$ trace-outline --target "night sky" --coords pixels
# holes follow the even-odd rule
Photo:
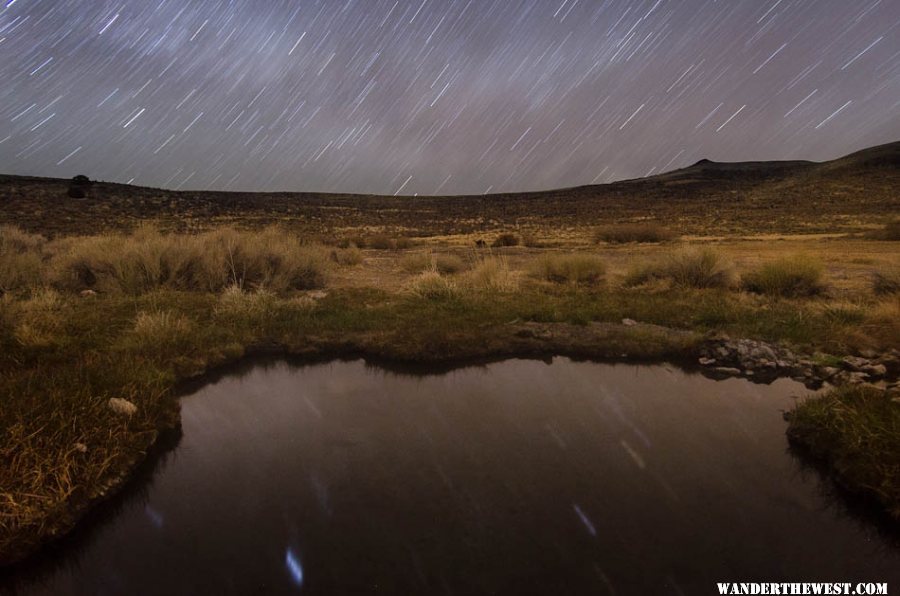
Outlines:
[[[0,0],[0,173],[69,177],[81,173],[97,179],[176,189],[296,190],[401,194],[454,194],[554,188],[637,177],[688,165],[704,157],[719,161],[833,158],[871,145],[900,140],[900,1],[896,0],[129,0]]]

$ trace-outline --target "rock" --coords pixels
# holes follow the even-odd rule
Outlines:
[[[703,366],[710,366],[716,364],[716,359],[712,358],[710,358],[702,357],[698,359],[699,364]]]
[[[842,359],[841,363],[845,369],[853,371],[860,371],[864,367],[868,366],[871,364],[869,360],[863,358],[852,356],[848,356]]]
[[[760,368],[776,369],[780,366],[777,363],[770,360],[761,360],[758,364]]]
[[[885,365],[881,364],[872,364],[861,368],[861,372],[865,373],[871,378],[883,378],[887,373],[887,369]]]
[[[716,355],[720,358],[728,358],[731,353],[725,346],[719,346],[716,350]]]
[[[74,444],[74,448],[79,452],[81,453],[85,453],[88,451],[88,447],[83,443],[77,442]]]
[[[116,413],[121,415],[130,416],[137,412],[137,406],[131,402],[127,400],[119,398],[110,398],[108,401],[108,406]]]
[[[637,323],[634,319],[625,318],[621,320],[622,324],[623,325],[629,327],[637,325]]]
[[[712,370],[718,373],[730,375],[741,375],[741,370],[736,368],[730,367],[717,367]]]
[[[878,353],[873,350],[869,349],[864,349],[859,351],[859,354],[865,358],[872,359],[877,357]]]
[[[819,375],[825,379],[829,379],[833,377],[840,372],[838,368],[832,367],[824,366],[817,369]]]
[[[314,300],[320,300],[328,296],[328,292],[323,290],[314,290],[307,292],[306,296]]]
[[[93,297],[97,295],[97,292],[93,290],[89,289],[85,289],[80,292],[80,296],[83,298]]]

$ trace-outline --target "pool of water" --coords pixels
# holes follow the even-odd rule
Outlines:
[[[19,594],[358,594],[712,594],[722,581],[877,581],[900,587],[900,548],[870,524],[859,521],[824,495],[822,481],[789,454],[782,414],[805,389],[789,379],[759,386],[742,379],[714,381],[665,366],[605,365],[558,358],[550,362],[513,360],[434,375],[395,374],[358,361],[299,366],[282,363],[262,365],[221,379],[182,399],[183,437],[143,486],[71,545],[7,582]]]

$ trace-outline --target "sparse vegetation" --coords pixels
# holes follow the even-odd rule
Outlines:
[[[841,484],[852,491],[861,492],[882,503],[895,519],[900,520],[900,409],[883,390],[869,387],[849,386],[833,390],[825,395],[805,400],[788,414],[789,425],[788,436],[793,442],[802,446],[818,458],[826,462]]]
[[[653,243],[670,241],[676,238],[676,234],[658,224],[648,223],[627,223],[603,226],[597,229],[594,234],[595,243],[605,242],[613,244],[636,243]]]
[[[39,235],[28,234],[10,226],[0,224],[0,295],[9,292],[15,292],[27,289],[38,284],[42,265],[42,250],[45,240]]]
[[[563,283],[593,285],[599,284],[603,280],[606,269],[606,265],[603,259],[597,255],[581,253],[574,253],[570,254],[545,254],[538,258],[532,271],[532,275],[536,278],[556,283]]]
[[[794,298],[819,294],[824,289],[821,281],[823,273],[823,266],[818,260],[804,255],[795,255],[764,264],[757,269],[748,273],[743,276],[743,285],[748,291],[773,296]]]
[[[424,252],[419,252],[406,255],[401,262],[401,267],[406,271],[412,273],[420,273],[432,269],[441,274],[455,274],[465,269],[465,262],[459,257],[452,254],[436,254]]]

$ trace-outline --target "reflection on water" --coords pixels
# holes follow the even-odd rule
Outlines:
[[[220,380],[183,399],[183,438],[139,496],[126,498],[120,509],[48,563],[19,574],[15,586],[21,594],[199,594],[292,593],[599,594],[714,594],[716,581],[879,581],[900,585],[900,550],[868,525],[858,523],[823,498],[817,476],[803,471],[788,453],[781,413],[804,388],[786,379],[764,387],[737,378],[717,382],[664,367],[605,365],[556,359],[550,364],[516,360],[429,376],[398,375],[352,361],[301,367],[279,363]]]

